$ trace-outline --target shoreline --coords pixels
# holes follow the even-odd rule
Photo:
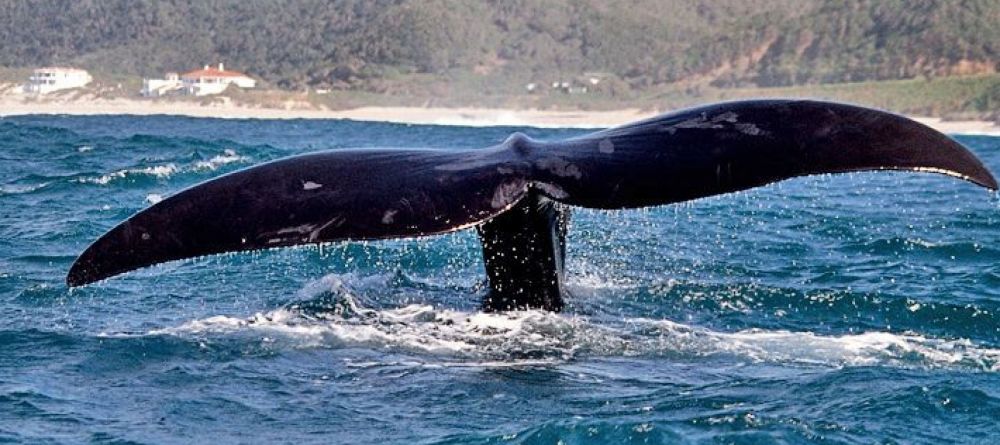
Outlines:
[[[195,103],[125,99],[88,99],[25,101],[18,97],[0,96],[0,117],[28,115],[69,115],[84,116],[107,115],[166,115],[208,118],[239,119],[345,119],[362,121],[425,125],[492,126],[518,126],[548,128],[607,128],[651,117],[661,113],[629,108],[611,111],[512,109],[479,108],[475,107],[446,108],[442,107],[370,106],[344,110],[333,110],[294,105],[286,108],[257,108],[238,105],[227,101],[208,105]],[[972,120],[945,121],[940,118],[917,116],[907,116],[946,134],[1000,136],[1000,125],[988,121]]]

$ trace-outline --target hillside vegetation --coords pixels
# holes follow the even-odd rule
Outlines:
[[[726,95],[717,91],[909,79],[926,81],[945,76],[986,75],[993,83],[983,88],[997,90],[990,74],[1000,70],[1000,2],[991,0],[718,0],[699,2],[684,0],[637,0],[614,2],[599,0],[78,0],[3,0],[0,15],[0,66],[14,68],[56,64],[76,65],[111,75],[152,76],[220,61],[263,80],[267,86],[288,89],[318,88],[443,101],[456,97],[490,101],[513,95],[525,95],[527,84],[539,85],[536,95],[551,89],[551,82],[570,82],[599,97],[629,101],[684,92],[689,96]],[[986,94],[987,108],[996,109],[994,93],[978,91],[974,95]]]

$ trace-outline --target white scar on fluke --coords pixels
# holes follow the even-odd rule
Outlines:
[[[381,220],[382,224],[390,224],[394,222],[394,218],[398,211],[399,210],[390,209],[385,211]]]
[[[666,126],[665,129],[668,133],[673,134],[679,129],[721,129],[725,128],[725,124],[731,124],[739,131],[744,134],[751,136],[761,136],[769,134],[757,126],[756,124],[747,122],[744,123],[738,122],[738,114],[730,111],[719,114],[709,119],[704,113],[698,117],[686,120],[673,125]]]

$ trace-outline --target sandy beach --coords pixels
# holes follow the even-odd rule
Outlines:
[[[611,111],[583,111],[561,110],[465,108],[407,107],[365,107],[343,110],[318,109],[307,104],[290,102],[283,108],[259,108],[240,105],[223,98],[210,104],[169,100],[44,97],[40,98],[8,93],[0,96],[0,116],[44,114],[51,115],[179,115],[192,117],[278,119],[344,119],[415,124],[480,126],[508,126],[602,128],[615,126],[653,116],[659,113],[631,108]],[[1000,136],[1000,126],[988,121],[948,121],[932,117],[910,116],[916,120],[947,134],[971,134]]]

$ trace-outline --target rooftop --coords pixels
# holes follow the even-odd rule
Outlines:
[[[224,66],[221,62],[217,67],[213,67],[206,65],[201,69],[188,72],[181,75],[182,78],[218,77],[248,77],[244,74],[239,72],[227,70],[224,69]]]

